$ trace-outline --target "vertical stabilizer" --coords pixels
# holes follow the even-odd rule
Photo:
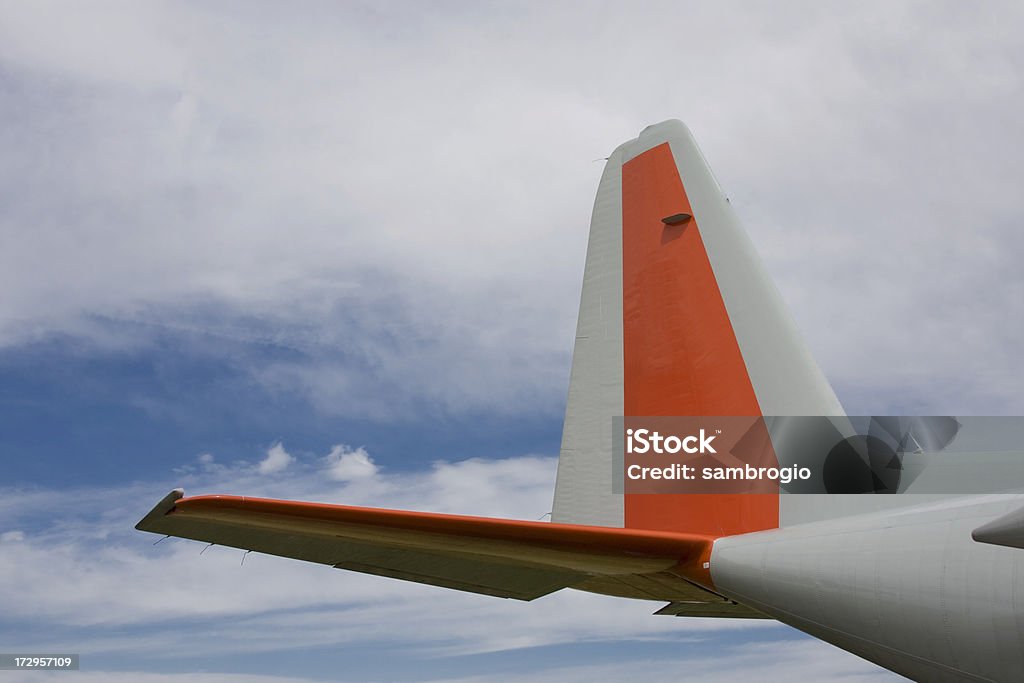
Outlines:
[[[592,218],[553,513],[553,521],[728,535],[779,526],[778,495],[730,494],[612,494],[612,420],[613,416],[841,415],[841,405],[805,345],[780,296],[691,135],[682,122],[671,120],[651,126],[612,152],[602,176]]]

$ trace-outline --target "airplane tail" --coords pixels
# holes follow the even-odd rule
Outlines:
[[[841,405],[807,348],[779,294],[688,129],[680,121],[672,120],[646,127],[637,138],[620,145],[607,160],[593,210],[552,516],[554,522],[726,536],[780,526],[780,500],[777,494],[622,494],[613,492],[613,416],[738,416],[843,415]]]
[[[780,501],[778,494],[615,494],[612,481],[613,451],[612,426],[614,416],[752,416],[841,414],[840,404],[804,346],[779,297],[687,129],[675,120],[650,127],[614,151],[603,174],[593,214],[553,513],[553,524],[222,495],[187,496],[178,488],[167,495],[136,525],[139,530],[324,564],[338,568],[487,595],[530,601],[564,588],[632,598],[669,601],[657,614],[726,617],[763,617],[764,613],[715,592],[710,555],[719,537],[780,526]]]

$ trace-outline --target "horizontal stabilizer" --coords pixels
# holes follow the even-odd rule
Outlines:
[[[748,618],[767,619],[771,618],[764,614],[728,599],[723,599],[716,602],[688,601],[671,602],[653,614],[660,615],[695,617],[736,618]]]
[[[973,530],[971,535],[974,540],[978,542],[1024,549],[1024,508],[1009,513]]]
[[[631,581],[646,575],[671,575],[714,602],[721,598],[690,583],[704,577],[702,567],[710,551],[711,538],[698,535],[498,519],[229,496],[202,496],[186,498],[179,488],[171,492],[135,527],[140,530],[319,563],[334,567],[493,596],[530,600],[567,587],[587,588],[606,580]]]

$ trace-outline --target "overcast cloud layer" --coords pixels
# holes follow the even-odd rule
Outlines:
[[[780,5],[593,5],[368,3],[279,5],[5,3],[0,10],[0,143],[0,236],[0,343],[10,346],[65,332],[104,346],[147,342],[136,323],[286,345],[298,355],[252,371],[266,387],[301,390],[323,411],[393,417],[395,404],[378,397],[397,394],[446,410],[555,411],[563,399],[590,207],[601,165],[594,161],[651,122],[678,116],[689,123],[762,252],[824,368],[854,412],[1020,412],[1020,370],[1015,360],[1022,338],[1021,161],[1022,9],[1014,3],[804,3]],[[340,401],[356,391],[365,401]]]

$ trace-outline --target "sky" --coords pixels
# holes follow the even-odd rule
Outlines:
[[[1021,414],[1024,334],[1024,239],[1022,235],[1024,8],[1012,2],[635,2],[371,2],[319,3],[1,2],[0,12],[0,650],[81,652],[83,681],[608,681],[696,672],[701,679],[895,680],[879,668],[775,623],[650,617],[660,605],[564,591],[527,604],[384,580],[276,558],[172,539],[159,543],[131,528],[170,488],[535,519],[550,510],[590,212],[604,156],[650,123],[677,117],[688,123],[849,414]]]

